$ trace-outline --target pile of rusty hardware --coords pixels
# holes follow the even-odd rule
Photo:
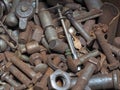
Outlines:
[[[0,90],[120,90],[120,37],[120,26],[119,19],[120,13],[118,8],[113,4],[109,2],[103,2],[100,0],[0,0]]]

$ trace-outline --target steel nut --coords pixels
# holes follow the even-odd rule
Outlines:
[[[50,76],[50,85],[49,85],[51,89],[58,90],[68,90],[71,86],[71,79],[68,73],[64,72],[63,71],[58,69],[59,70],[57,70],[52,74]],[[59,80],[61,83],[61,85],[58,84]]]

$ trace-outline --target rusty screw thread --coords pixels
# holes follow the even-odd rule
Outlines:
[[[30,69],[28,65],[18,58],[12,53],[8,52],[6,52],[6,56],[7,54],[9,59],[10,57],[10,61],[14,64],[21,70],[29,77],[32,79],[35,79],[33,78],[37,79],[37,78],[42,76],[42,74],[41,73],[37,73],[37,75],[31,68]],[[35,80],[34,83],[36,82]]]
[[[8,73],[4,73],[1,77],[1,80],[4,81],[8,82],[9,84],[15,87],[17,87],[21,85],[18,83],[9,76]]]
[[[91,59],[91,62],[87,62],[86,66],[85,66],[85,68],[83,69],[83,73],[80,75],[80,77],[78,78],[76,85],[72,88],[72,90],[84,90],[84,89],[87,84],[91,76],[91,77],[95,70],[98,68],[97,68],[95,63],[98,61],[94,58]],[[93,59],[94,59],[94,60]],[[94,62],[95,61],[95,62]],[[97,64],[98,64],[98,63]]]
[[[19,70],[14,66],[12,65],[11,64],[8,68],[11,73],[21,82],[27,86],[29,86],[31,83],[30,79],[26,76]]]
[[[100,45],[102,49],[105,54],[110,65],[109,69],[110,68],[112,70],[118,67],[119,65],[118,66],[119,62],[117,62],[117,61],[114,56],[113,56],[109,46],[107,42],[104,37],[104,35],[101,30],[97,30],[96,29],[95,34]]]

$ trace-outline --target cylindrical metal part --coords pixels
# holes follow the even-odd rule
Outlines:
[[[37,41],[33,41],[26,44],[26,49],[29,54],[30,54],[40,51],[40,49],[39,45]]]
[[[84,1],[86,4],[89,10],[94,9],[100,9],[103,4],[101,0],[84,0]]]
[[[50,26],[54,26],[52,20],[52,18],[49,11],[48,11],[43,8],[42,9],[41,11],[40,9],[39,16],[40,20],[43,28],[45,29]]]
[[[68,50],[68,45],[64,42],[58,39],[59,40],[52,40],[49,44],[50,49],[52,49],[52,50],[60,53],[64,53],[67,48]]]
[[[30,42],[25,45],[21,45],[20,48],[20,52],[23,53],[27,52],[29,54],[36,53],[34,52],[39,52],[40,51],[40,47],[38,42],[36,41],[32,41]]]
[[[120,72],[117,70],[115,71],[114,71],[108,74],[101,74],[93,75],[89,81],[88,80],[88,85],[86,86],[88,86],[93,90],[101,90],[112,89],[119,90],[120,89],[119,82],[120,84],[120,80],[118,79],[120,79],[119,74],[120,76]],[[71,80],[71,87],[72,87],[76,84],[77,80],[77,77],[73,78]]]
[[[98,50],[94,50],[94,51],[87,53],[89,54],[84,55],[79,58],[80,62],[79,65],[80,65],[87,61],[89,59],[87,58],[94,57],[95,57],[101,54],[100,53]]]
[[[119,86],[120,80],[119,74],[120,75],[119,71],[113,71],[112,73],[106,74],[100,74],[92,76],[88,83],[88,86],[90,86],[92,90],[101,90],[112,89],[119,90],[120,88],[120,84]]]
[[[49,43],[53,40],[54,40],[58,39],[57,33],[54,27],[50,26],[51,27],[47,27],[45,31],[45,36],[47,40]]]
[[[53,40],[58,39],[57,33],[53,24],[53,21],[49,11],[48,11],[43,8],[40,10],[40,11],[39,15],[42,26],[45,30],[45,36],[48,42],[52,41]]]

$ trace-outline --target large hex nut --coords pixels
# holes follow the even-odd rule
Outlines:
[[[71,79],[68,73],[67,73],[63,71],[58,69],[59,70],[57,70],[52,74],[50,76],[50,81],[49,85],[51,89],[58,90],[68,90],[71,86]],[[60,79],[62,82],[62,86],[59,86],[57,83],[57,79]]]

